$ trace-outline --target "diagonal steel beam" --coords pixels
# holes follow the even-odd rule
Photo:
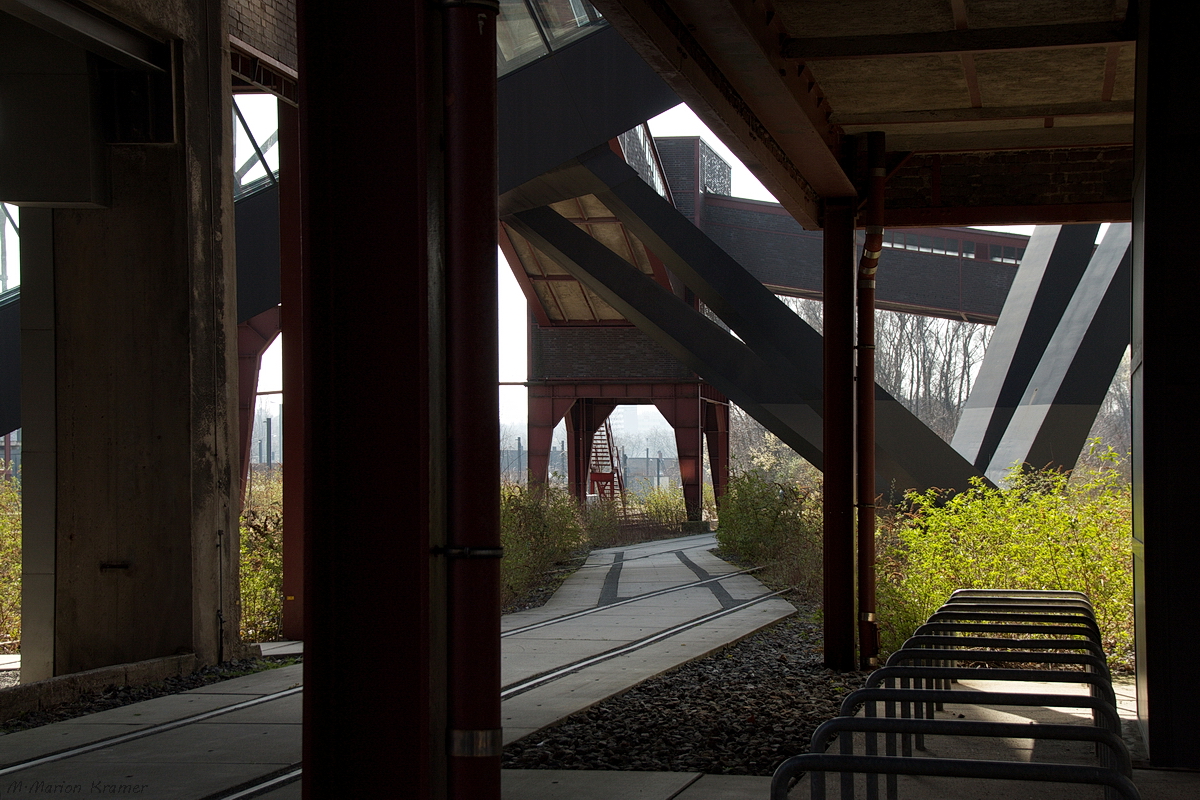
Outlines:
[[[744,409],[793,449],[819,467],[822,462],[820,446],[821,424],[819,415],[799,398],[800,392],[790,372],[781,371],[734,337],[554,211],[544,207],[522,211],[506,217],[504,221],[630,320],[669,352]]]
[[[1130,338],[1132,236],[1130,223],[1113,223],[1093,255],[1038,364],[988,466],[987,476],[998,482],[1014,464],[1026,463],[1036,468],[1047,466],[1073,466],[1085,443]]]
[[[587,187],[694,292],[759,355],[780,368],[793,370],[803,388],[803,399],[814,408],[822,408],[822,337],[748,272],[639,178],[631,168],[610,152],[595,149],[578,160],[592,178]],[[878,475],[895,481],[898,488],[929,487],[966,488],[977,470],[885,390],[876,385]]]

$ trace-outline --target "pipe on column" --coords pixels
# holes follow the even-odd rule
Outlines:
[[[857,402],[858,624],[860,669],[871,669],[877,666],[879,648],[876,615],[875,535],[875,312],[876,272],[882,249],[886,168],[885,134],[879,131],[867,134],[868,160],[868,192],[863,212],[867,232],[858,272],[857,290],[858,358],[856,388]]]
[[[496,21],[499,8],[497,0],[444,0],[444,50],[447,362],[447,427],[449,431],[447,489],[448,544],[446,548],[448,592],[448,797],[460,800],[496,800],[500,797],[501,717],[500,707],[499,584],[501,546],[499,523],[499,467],[494,449],[498,440],[497,289],[496,261],[498,213],[496,63]]]
[[[855,455],[854,358],[855,198],[830,198],[825,201],[823,248],[824,271],[823,354],[823,448],[824,464],[823,503],[823,613],[825,666],[838,672],[855,669],[854,459]]]

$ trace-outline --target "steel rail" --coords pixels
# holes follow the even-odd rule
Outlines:
[[[732,577],[746,574],[762,569],[760,566],[748,569],[724,574],[707,579],[691,582],[673,587],[648,592],[603,605],[585,609],[506,631],[500,634],[504,638],[581,617],[605,611],[619,606],[637,602],[683,590],[700,587]],[[622,564],[630,563],[625,560]]]
[[[11,764],[0,769],[0,776],[47,764],[165,732],[236,711],[281,699],[303,691],[303,686],[297,686],[282,691],[239,702],[232,705],[145,727],[136,731],[102,739],[32,759]]]
[[[789,590],[785,589],[766,593],[742,602],[735,606],[719,610],[618,647],[577,661],[543,674],[502,689],[501,694],[502,700],[525,692],[585,668],[637,650],[672,637],[692,628],[698,627],[721,617],[740,611],[777,596]]]

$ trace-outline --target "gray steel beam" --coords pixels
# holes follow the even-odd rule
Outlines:
[[[731,319],[723,319],[743,338],[741,342],[549,208],[529,209],[508,216],[504,220],[635,324],[813,464],[822,467],[822,386],[821,337],[735,264],[634,175],[634,179],[682,223],[675,231],[686,239],[699,239],[711,260],[698,269],[726,293],[721,295],[703,280],[690,288],[713,298],[701,297],[722,317],[721,306]],[[877,388],[877,476],[880,487],[965,489],[975,470],[881,388]],[[635,233],[662,257],[672,251],[651,240],[650,229],[641,223]],[[702,259],[699,253],[691,253],[693,266]],[[650,217],[657,224],[661,219],[656,213]],[[619,216],[627,212],[610,207]],[[635,200],[639,190],[631,185]]]
[[[988,468],[1015,411],[1020,403],[1081,280],[1091,257],[1099,224],[1082,224],[1061,226],[1038,226],[1029,242],[1022,263],[1012,286],[952,441],[953,448],[982,471]]]
[[[499,188],[501,195],[679,104],[678,97],[649,65],[609,26],[586,37],[498,80],[499,144]],[[584,93],[587,102],[578,102]]]
[[[988,467],[987,476],[997,483],[1014,464],[1027,463],[1033,467],[1073,465],[1081,450],[1130,339],[1131,267],[1131,224],[1113,222],[1089,264],[1022,397]]]
[[[504,221],[649,335],[652,339],[740,406],[806,459],[820,467],[821,418],[810,405],[799,400],[800,390],[792,370],[781,370],[670,292],[549,208],[536,208],[505,217]]]
[[[121,24],[97,11],[62,0],[0,0],[0,12],[6,12],[84,49],[129,68],[169,73],[171,66],[170,49],[166,43]]]
[[[635,172],[610,151],[598,149],[578,159],[590,176],[586,189],[593,193],[753,350],[778,368],[793,371],[802,388],[804,402],[816,410],[822,407],[822,337],[641,179]],[[876,400],[878,477],[900,489],[936,487],[965,489],[978,471],[884,389],[876,385]]]

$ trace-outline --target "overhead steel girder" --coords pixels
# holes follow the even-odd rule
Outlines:
[[[988,470],[1016,408],[1020,403],[1087,268],[1098,229],[1098,223],[1060,226],[1039,226],[1031,237],[952,440],[953,447],[980,470]]]
[[[739,291],[721,282],[716,272],[740,272],[742,276],[730,278],[755,299],[741,307],[739,294],[729,302],[741,312],[732,326],[746,343],[738,340],[549,208],[519,211],[504,220],[635,324],[813,464],[822,467],[821,337],[759,284],[757,293],[747,287],[753,280],[715,246],[698,272],[727,290],[726,300]],[[877,476],[880,487],[964,489],[975,470],[885,392],[877,388],[879,440],[877,448]],[[700,231],[680,216],[679,234],[706,239]],[[709,294],[712,287],[699,283],[692,290]],[[782,315],[761,300],[764,295],[782,311]],[[662,242],[646,241],[654,249],[662,249]],[[719,306],[727,303],[719,296],[712,297]],[[795,353],[799,364],[785,355]],[[620,217],[626,210],[611,208]],[[779,325],[772,335],[770,325]]]
[[[821,466],[820,440],[821,420],[808,404],[798,400],[799,389],[789,371],[781,371],[747,346],[554,211],[545,207],[525,210],[504,218],[505,222],[615,308],[679,360],[736,403],[807,460]]]
[[[803,398],[814,410],[822,408],[822,337],[739,264],[637,176],[635,172],[611,152],[597,149],[578,159],[591,178],[587,187],[693,291],[756,352],[781,368],[794,370],[803,387]],[[965,488],[978,471],[882,387],[875,386],[879,475],[895,478],[899,488],[930,487]]]
[[[997,483],[1014,464],[1026,463],[1036,468],[1046,466],[1072,466],[1081,451],[1130,339],[1132,227],[1129,223],[1113,223],[1092,258],[1014,412],[985,474]]]

